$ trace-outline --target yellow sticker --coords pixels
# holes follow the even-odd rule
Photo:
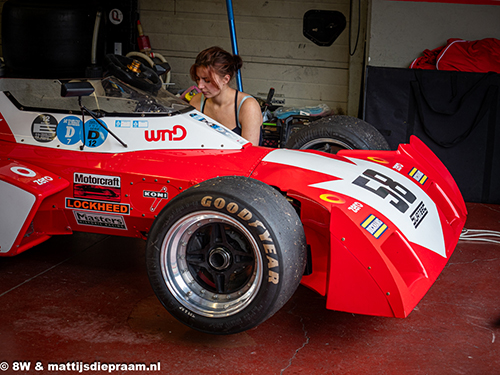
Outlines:
[[[330,203],[342,204],[345,203],[345,200],[337,196],[330,194],[324,194],[320,195],[320,197],[321,199]]]

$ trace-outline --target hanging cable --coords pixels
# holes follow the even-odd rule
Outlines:
[[[484,230],[470,229],[464,228],[461,234],[459,239],[467,241],[488,242],[493,243],[500,244],[500,232],[496,231],[488,230]]]
[[[351,57],[355,54],[359,40],[360,33],[361,13],[361,0],[358,0],[358,16],[357,33],[355,46],[353,51],[351,51],[351,32],[352,22],[353,0],[351,0],[350,3],[350,8],[349,35],[349,52]]]

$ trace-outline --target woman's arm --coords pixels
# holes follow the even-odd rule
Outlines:
[[[250,141],[253,145],[258,146],[260,138],[262,122],[262,115],[260,106],[257,101],[257,100],[252,97],[244,101],[241,107],[239,115],[239,120],[242,127],[242,137]]]

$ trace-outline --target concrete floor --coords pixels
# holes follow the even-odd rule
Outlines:
[[[326,310],[324,298],[301,286],[287,304],[270,319],[252,330],[232,336],[212,336],[191,330],[171,318],[154,296],[145,271],[143,241],[126,238],[81,234],[56,237],[17,257],[0,259],[0,373],[49,374],[78,372],[86,363],[94,374],[110,373],[109,363],[138,363],[160,365],[161,372],[149,371],[141,373],[191,374],[500,374],[500,244],[461,241],[441,276],[407,319],[382,318],[357,315]],[[468,204],[469,216],[466,227],[472,229],[487,229],[500,231],[500,205]],[[49,364],[55,364],[58,371],[49,371]],[[117,374],[133,371],[113,371]]]

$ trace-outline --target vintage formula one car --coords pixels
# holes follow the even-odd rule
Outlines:
[[[415,138],[395,151],[345,150],[335,155],[308,150],[274,149],[254,146],[164,90],[153,96],[112,76],[103,79],[72,81],[10,78],[0,79],[0,256],[13,256],[37,245],[54,235],[68,235],[77,231],[146,238],[147,271],[154,291],[161,302],[172,315],[193,329],[216,334],[236,333],[258,325],[276,312],[292,295],[300,283],[326,296],[326,308],[354,313],[393,317],[406,317],[433,284],[453,252],[466,219],[466,208],[456,184],[444,166],[422,142]]]

